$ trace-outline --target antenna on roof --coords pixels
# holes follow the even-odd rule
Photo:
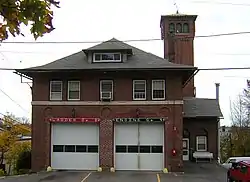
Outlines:
[[[174,4],[176,8],[176,14],[179,14],[179,9],[177,4],[175,0],[174,0]]]

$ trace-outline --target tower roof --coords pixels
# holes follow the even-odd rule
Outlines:
[[[173,19],[171,20],[180,19],[192,19],[194,22],[198,16],[199,15],[192,15],[186,14],[182,14],[177,11],[175,14],[162,15],[161,18],[161,22],[166,19],[170,19],[168,20]]]

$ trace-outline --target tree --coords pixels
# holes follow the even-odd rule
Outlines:
[[[231,117],[232,123],[231,134],[234,151],[234,155],[241,156],[245,156],[250,155],[250,145],[249,147],[250,141],[250,120],[249,116],[250,112],[250,96],[249,91],[248,89],[244,89],[243,94],[239,95],[239,96],[235,102],[231,105]]]
[[[8,113],[8,115],[5,115],[2,120],[1,126],[0,137],[0,165],[4,164],[3,163],[3,161],[7,152],[9,152],[11,148],[16,146],[16,142],[18,141],[20,135],[24,135],[24,133],[29,132],[26,128],[24,129],[22,128],[20,123],[15,119],[13,119],[14,116]]]
[[[33,35],[35,39],[42,36],[47,33],[49,33],[54,30],[53,23],[52,25],[53,13],[52,6],[59,8],[59,1],[53,0],[1,0],[0,3],[0,41],[7,39],[10,32],[14,37],[17,35],[24,35],[21,30],[21,25],[23,24],[27,26],[31,25],[30,31]]]
[[[9,165],[9,169],[8,172],[9,172],[13,171],[10,169],[14,169],[13,173],[14,172],[19,173],[19,170],[22,169],[30,169],[31,161],[30,155],[31,153],[31,141],[22,141],[24,142],[19,141],[21,142],[16,142],[15,145],[12,145],[9,150],[4,157],[5,157],[6,161]],[[28,154],[29,156],[26,155]]]

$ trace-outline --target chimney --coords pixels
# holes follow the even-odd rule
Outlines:
[[[160,24],[161,30],[161,37],[163,41],[164,39],[164,58],[171,62],[178,64],[181,64],[194,66],[194,53],[193,42],[195,35],[195,23],[197,16],[198,15],[187,15],[178,13],[178,14],[167,15],[165,16],[161,16],[161,20]],[[191,79],[190,81],[185,87],[183,91],[183,96],[186,97],[193,97],[195,96],[194,89],[194,79]]]
[[[215,83],[216,89],[216,100],[220,101],[219,100],[219,91],[220,83]]]

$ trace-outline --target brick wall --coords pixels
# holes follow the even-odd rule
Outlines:
[[[110,119],[116,116],[124,115],[122,117],[129,117],[133,116],[134,111],[139,108],[140,112],[143,117],[149,116],[150,117],[156,116],[165,118],[168,120],[165,123],[165,149],[164,153],[166,157],[165,158],[165,167],[169,167],[171,170],[176,171],[181,170],[182,166],[181,144],[182,132],[182,105],[171,105],[165,106],[158,105],[154,106],[112,106],[108,107],[92,106],[53,106],[49,107],[43,106],[33,106],[32,111],[33,119],[32,150],[32,167],[33,171],[39,171],[45,169],[50,163],[50,154],[51,150],[50,145],[50,125],[45,119],[52,116],[55,117],[71,117],[72,108],[75,108],[76,112],[76,117],[101,117],[100,128],[100,136],[99,140],[100,144],[100,153],[99,160],[100,166],[108,168],[114,166],[113,160],[114,150],[113,152],[114,127],[113,123]],[[174,146],[177,151],[177,156],[173,157],[172,158],[171,151]],[[173,134],[173,126],[176,126],[177,132]]]

